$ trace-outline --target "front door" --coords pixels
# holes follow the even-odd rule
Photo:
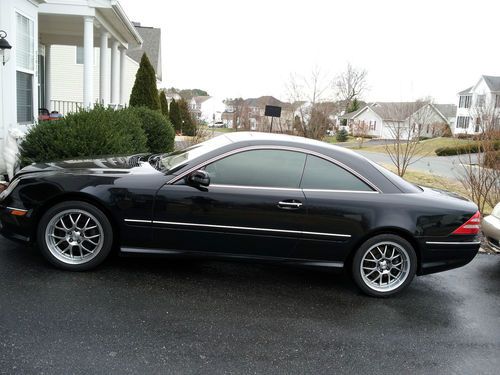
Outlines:
[[[157,195],[154,214],[154,240],[158,248],[173,250],[230,254],[235,256],[278,257],[287,257],[292,253],[300,237],[306,218],[305,198],[299,186],[306,158],[304,153],[285,150],[260,149],[241,152],[231,155],[205,166],[205,171],[209,173],[211,181],[207,188],[196,188],[182,180],[172,185],[164,185]]]

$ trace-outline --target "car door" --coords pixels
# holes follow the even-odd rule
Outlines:
[[[306,159],[306,154],[280,149],[253,149],[234,153],[209,164],[200,166],[210,175],[210,184],[206,187],[196,187],[188,182],[189,176],[174,183],[165,185],[158,191],[154,213],[154,239],[157,247],[185,251],[221,253],[238,256],[275,257],[286,257],[293,251],[301,234],[301,230],[306,217],[306,210],[303,205],[305,198],[299,185]]]
[[[301,183],[301,187],[306,199],[305,203],[308,210],[308,217],[304,224],[303,231],[303,236],[293,254],[296,258],[323,260],[342,262],[345,258],[353,243],[366,232],[368,225],[374,214],[370,202],[377,198],[378,192],[364,179],[330,160],[313,155],[308,155]]]

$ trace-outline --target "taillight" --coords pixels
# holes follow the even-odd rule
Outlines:
[[[479,233],[480,229],[480,213],[478,210],[470,219],[458,228],[451,234],[456,235],[475,235]]]

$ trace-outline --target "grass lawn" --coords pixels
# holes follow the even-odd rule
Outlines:
[[[420,141],[417,151],[416,155],[427,156],[436,156],[435,150],[442,147],[446,147],[462,145],[467,144],[471,140],[452,138],[439,137],[436,138]],[[369,146],[369,144],[363,146],[362,150],[366,151],[387,153],[384,145]]]
[[[207,129],[211,131],[213,130],[215,132],[221,132],[225,133],[229,132],[233,132],[236,131],[232,128],[209,128]]]
[[[468,192],[463,186],[460,182],[452,179],[448,179],[443,177],[428,173],[411,170],[407,170],[404,176],[404,179],[415,184],[435,188],[446,190],[456,193],[467,198],[471,198]],[[482,212],[482,215],[487,215],[491,213],[492,209],[489,205],[485,205],[484,212]],[[391,171],[396,173],[395,167],[390,165],[384,164],[383,166]]]

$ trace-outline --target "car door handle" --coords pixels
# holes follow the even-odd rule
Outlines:
[[[282,209],[299,209],[302,205],[303,204],[299,201],[295,201],[282,201],[278,202],[278,207]]]

